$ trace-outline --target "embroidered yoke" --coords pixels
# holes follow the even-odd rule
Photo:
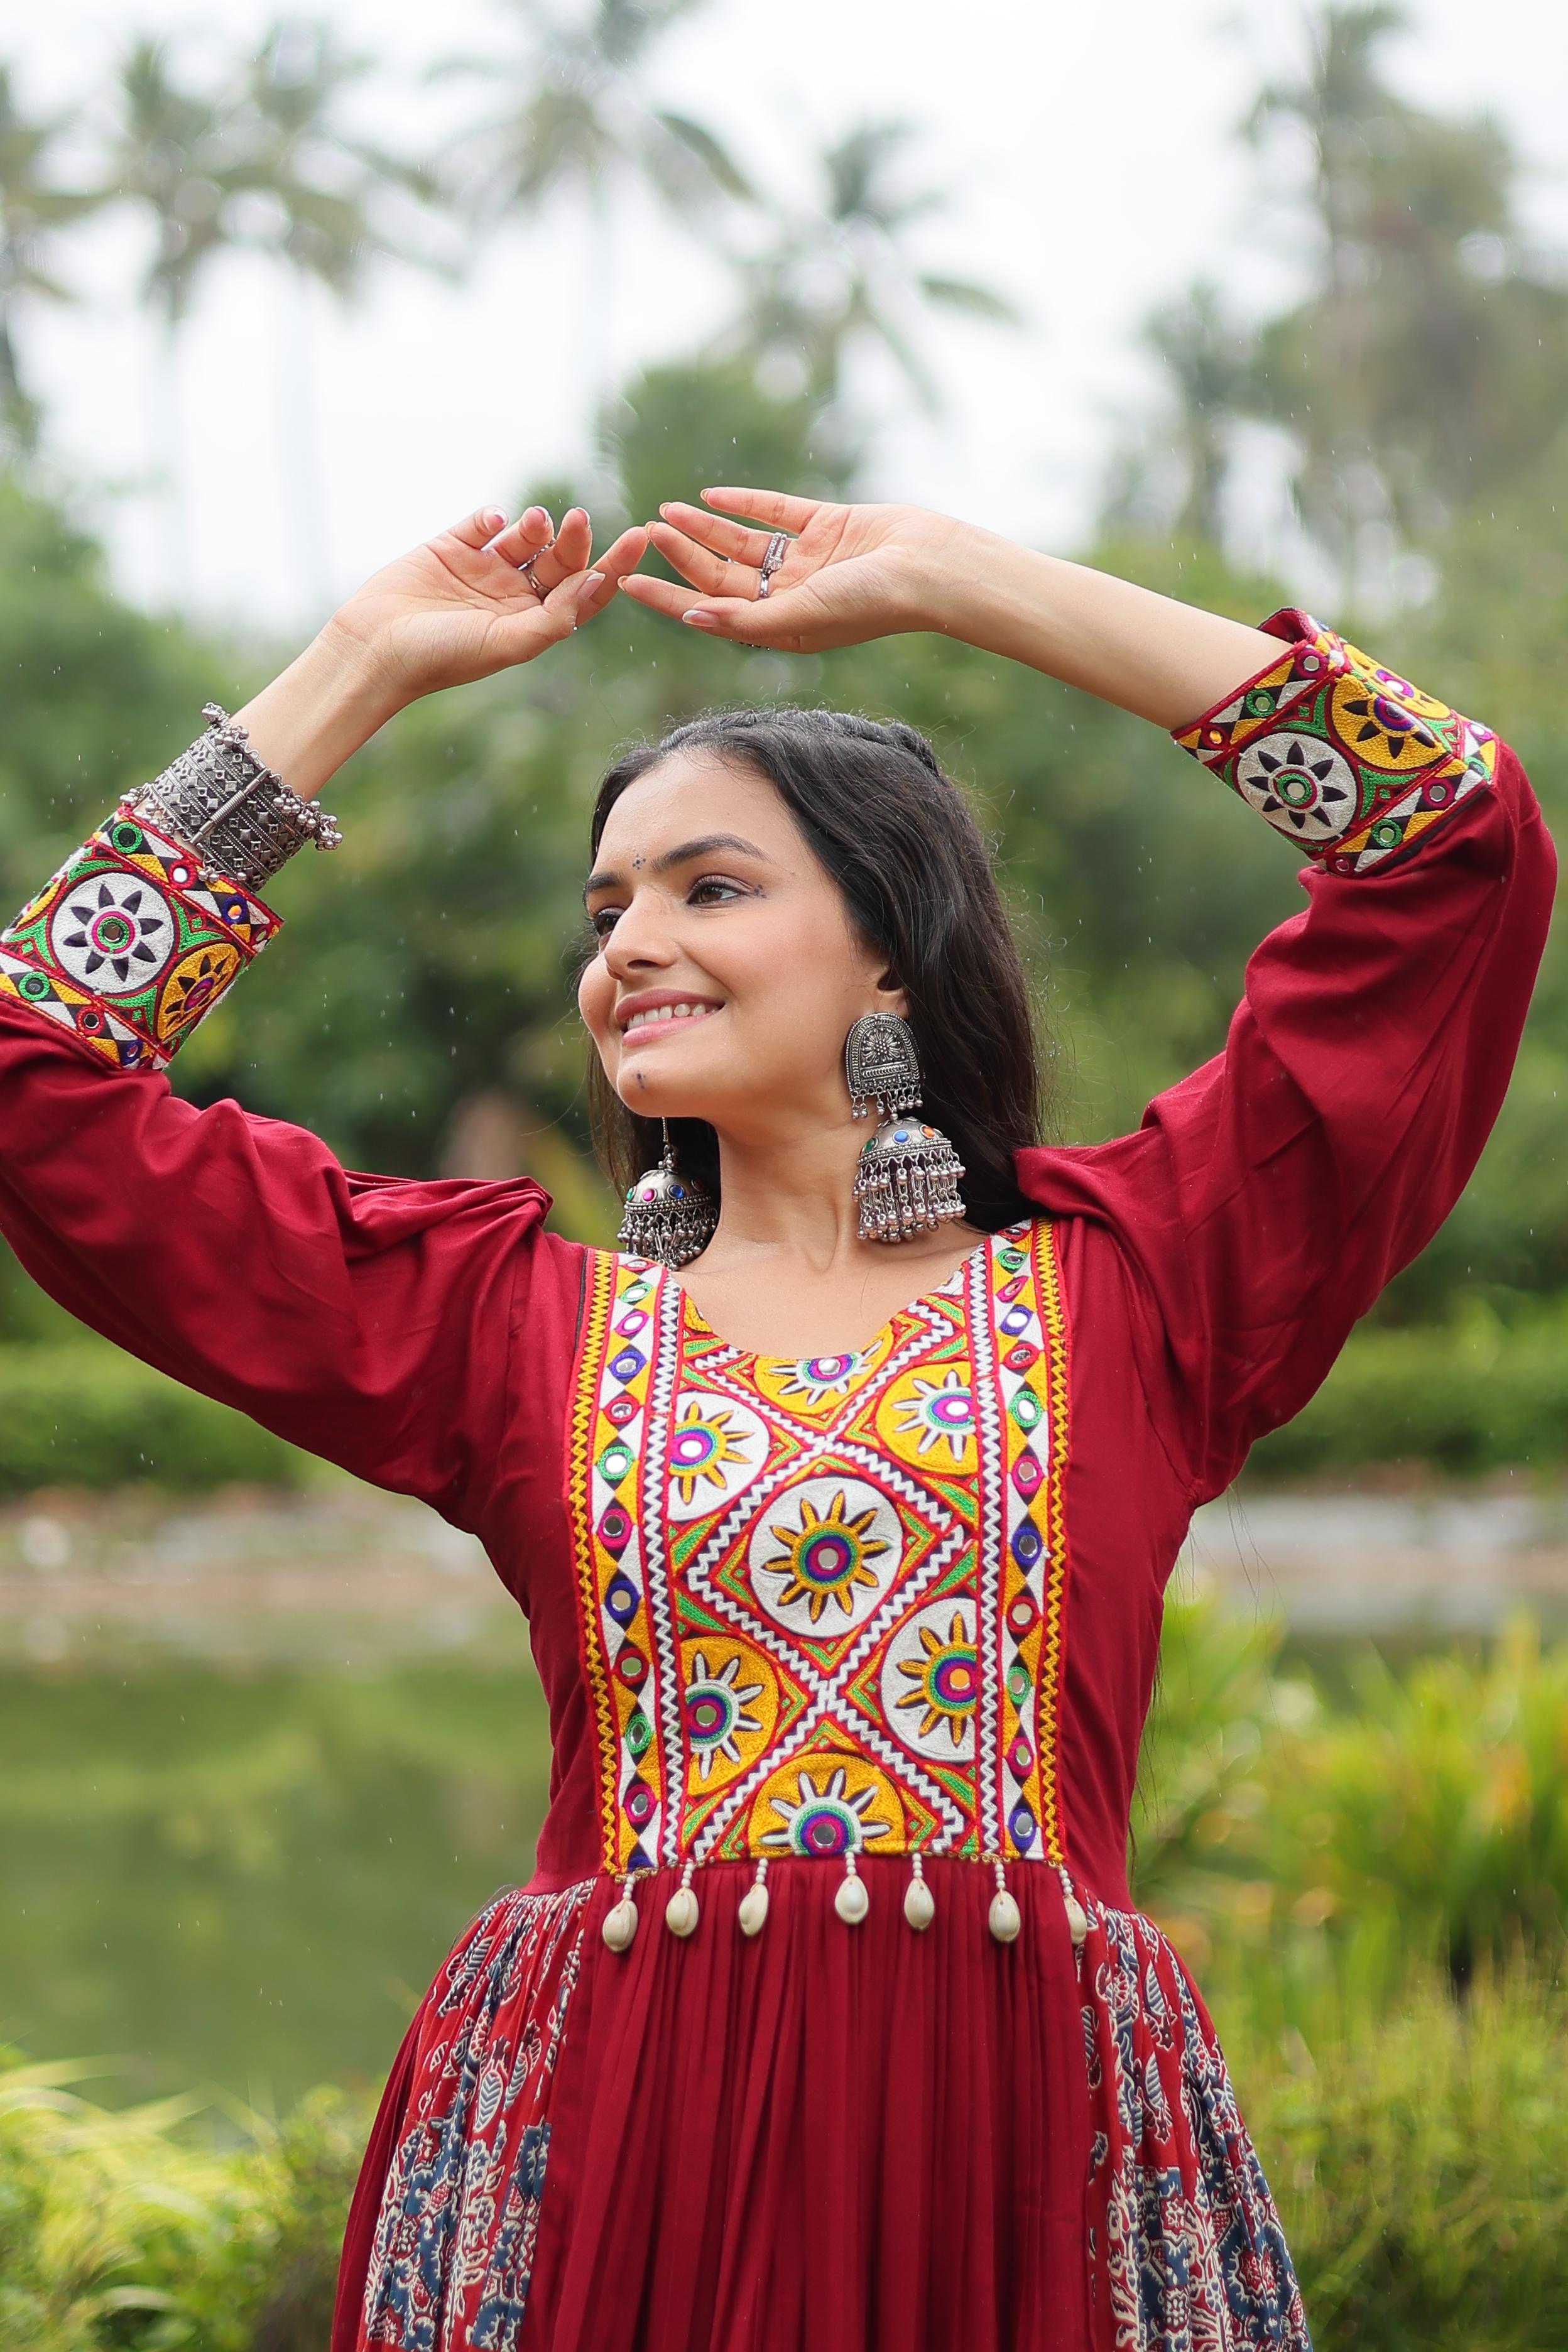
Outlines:
[[[1061,1863],[1056,1746],[1066,1559],[1060,1482],[1067,1438],[1066,1336],[1051,1234],[1045,1224],[994,1236],[947,1283],[896,1316],[859,1356],[762,1361],[709,1331],[676,1278],[638,1260],[595,1257],[570,1471],[585,1664],[595,1713],[603,1866],[621,1874],[716,1859],[950,1853]]]
[[[1127,1885],[1127,1832],[1167,1581],[1196,1505],[1226,1488],[1256,1437],[1299,1412],[1384,1284],[1428,1241],[1465,1184],[1500,1107],[1551,908],[1552,855],[1518,760],[1493,737],[1296,613],[1275,616],[1278,658],[1177,739],[1306,855],[1306,908],[1257,950],[1223,1054],[1152,1103],[1136,1134],[1016,1157],[1030,1221],[992,1236],[856,1355],[777,1362],[727,1345],[664,1271],[552,1235],[538,1186],[357,1177],[302,1129],[173,1096],[160,1066],[278,928],[272,910],[122,805],[0,938],[0,1230],[50,1294],[119,1344],[299,1444],[477,1532],[528,1618],[553,1747],[550,1801],[530,1885],[491,1898],[443,1966],[394,2061],[346,2233],[332,2352],[1308,2352],[1306,2318],[1272,2203],[1197,1990]]]

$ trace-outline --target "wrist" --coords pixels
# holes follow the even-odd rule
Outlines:
[[[386,667],[333,616],[293,663],[234,716],[246,730],[256,756],[301,795],[310,798],[405,704]]]
[[[915,612],[903,625],[984,646],[995,628],[998,575],[1006,558],[1016,551],[1012,544],[981,527],[945,517],[931,516],[930,521],[940,526],[921,548],[919,570],[910,593]]]

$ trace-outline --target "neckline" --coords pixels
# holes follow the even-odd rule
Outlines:
[[[796,1370],[830,1361],[846,1367],[847,1375],[856,1372],[877,1352],[900,1318],[909,1316],[929,1301],[963,1292],[973,1268],[986,1257],[997,1235],[987,1233],[940,1284],[929,1286],[892,1312],[858,1349],[818,1352],[795,1357],[746,1348],[728,1340],[708,1322],[674,1268],[664,1269],[665,1279],[673,1283],[680,1299],[680,1313],[688,1328],[721,1344],[735,1360],[747,1364],[763,1363]]]

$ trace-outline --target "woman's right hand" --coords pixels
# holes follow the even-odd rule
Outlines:
[[[625,531],[589,571],[592,529],[583,509],[570,509],[556,535],[546,509],[533,506],[510,527],[495,509],[484,509],[383,568],[352,596],[295,662],[237,714],[258,755],[304,796],[311,796],[393,714],[424,696],[530,661],[604,608],[647,548],[643,530]]]
[[[984,535],[951,518],[912,506],[837,503],[751,488],[718,488],[703,491],[706,509],[671,501],[647,527],[650,542],[690,584],[689,589],[638,572],[626,579],[626,593],[640,603],[731,641],[800,653],[816,653],[886,635],[947,626],[942,587],[974,562],[973,542]],[[763,558],[774,533],[784,535],[783,561],[771,574],[767,597],[758,598]]]
[[[646,534],[638,529],[624,532],[589,572],[591,525],[583,509],[572,508],[556,533],[547,509],[534,505],[510,527],[495,509],[481,509],[385,566],[361,587],[333,616],[325,632],[362,661],[394,707],[528,662],[603,609],[646,549]]]

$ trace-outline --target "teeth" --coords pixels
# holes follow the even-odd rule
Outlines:
[[[704,1005],[682,1001],[671,1005],[666,1005],[639,1012],[633,1015],[626,1025],[626,1034],[650,1024],[703,1016],[709,1009]]]

